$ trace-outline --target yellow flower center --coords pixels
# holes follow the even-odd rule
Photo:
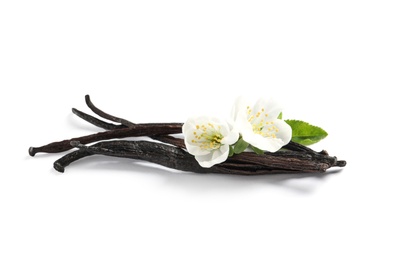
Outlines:
[[[221,127],[217,125],[217,130],[216,128],[213,124],[209,123],[206,125],[196,125],[197,132],[196,130],[194,133],[194,138],[191,142],[198,145],[201,149],[206,150],[211,150],[218,149],[222,146],[221,142],[223,138],[223,136],[220,132]]]
[[[276,133],[280,130],[275,126],[273,121],[268,121],[268,116],[269,116],[266,112],[265,114],[265,109],[263,108],[255,114],[252,113],[252,108],[249,106],[247,106],[247,114],[248,120],[252,125],[253,132],[260,135],[264,137],[272,138],[276,138]]]

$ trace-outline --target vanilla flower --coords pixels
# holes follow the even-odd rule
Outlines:
[[[216,118],[208,117],[189,118],[182,128],[184,136],[185,145],[189,153],[195,156],[195,158],[202,167],[208,168],[216,164],[223,162],[228,158],[230,146],[238,140],[239,135],[236,131],[232,131],[227,122],[225,122]]]
[[[264,100],[266,99],[259,99],[253,107],[245,99],[241,97],[237,99],[233,108],[232,114],[234,122],[234,127],[236,127],[242,136],[243,140],[255,147],[264,151],[275,152],[290,141],[292,136],[292,129],[286,122],[277,118],[281,112],[281,106],[272,99]]]

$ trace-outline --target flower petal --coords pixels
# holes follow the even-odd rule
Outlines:
[[[221,142],[223,144],[227,145],[231,145],[235,143],[236,143],[239,138],[239,132],[235,130],[232,130],[228,135],[224,136],[224,137]]]
[[[206,155],[195,156],[195,158],[201,166],[205,168],[209,168],[216,164],[218,164],[223,162],[228,158],[229,150],[229,146],[225,145],[222,145],[220,149],[214,150],[210,153]]]
[[[187,150],[190,154],[195,155],[205,155],[209,153],[209,151],[200,148],[197,144],[193,143],[193,142],[196,138],[194,134],[196,131],[199,135],[203,132],[199,129],[196,129],[196,125],[202,120],[196,120],[192,118],[191,118],[187,120],[187,122],[183,125],[182,129],[184,136],[184,142]]]
[[[290,141],[292,137],[292,130],[290,126],[283,120],[278,119],[274,120],[274,125],[278,128],[279,132],[275,133],[277,139],[280,139],[283,143],[283,145],[285,145],[290,142]]]
[[[210,151],[203,149],[196,145],[191,142],[191,139],[185,139],[184,141],[187,151],[191,154],[196,156],[199,155],[206,155],[210,153]]]
[[[252,133],[250,134],[243,135],[243,139],[250,144],[255,147],[265,151],[274,152],[278,151],[284,144],[284,143],[281,139],[277,138],[268,137],[264,137],[258,134]]]
[[[282,111],[282,108],[280,104],[273,99],[269,98],[268,99],[260,98],[256,103],[254,107],[253,108],[253,114],[255,114],[262,111],[262,109],[264,109],[264,113],[268,116],[266,117],[268,120],[272,120],[277,118]]]
[[[216,164],[224,161],[228,158],[229,150],[229,144],[235,143],[239,137],[238,131],[231,131],[228,123],[217,118],[207,117],[189,118],[182,128],[184,136],[184,142],[187,150],[190,154],[194,155],[196,159],[202,167],[210,167]]]
[[[245,115],[246,117],[246,108],[251,105],[250,104],[248,100],[245,97],[241,96],[236,99],[232,109],[232,114],[231,112],[232,119],[235,121],[237,119],[238,115]]]
[[[241,98],[236,101],[233,112],[235,123],[234,127],[239,131],[242,136],[243,140],[255,147],[266,151],[275,152],[290,141],[292,135],[290,126],[282,120],[277,119],[282,110],[280,104],[272,99],[264,99],[260,98],[256,103],[253,108],[246,106],[244,99]]]
[[[243,113],[240,113],[236,116],[235,121],[233,127],[233,131],[236,131],[242,134],[243,131],[248,131],[252,132],[252,126],[249,122],[247,118],[247,115]],[[246,111],[246,108],[245,109]]]

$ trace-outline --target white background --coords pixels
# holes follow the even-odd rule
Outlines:
[[[398,9],[396,1],[84,1],[6,1],[0,2],[1,167],[0,180],[0,259],[365,259],[397,259],[397,222],[398,174],[396,164],[396,95],[391,93],[398,84]],[[71,113],[72,106],[88,112],[84,102],[84,94],[90,94],[94,103],[107,112],[137,122],[182,122],[188,117],[201,114],[227,117],[235,97],[242,95],[254,97],[273,97],[284,103],[284,117],[304,120],[327,129],[329,137],[312,147],[317,150],[325,149],[349,163],[343,171],[315,175],[236,176],[206,175],[178,172],[135,161],[100,157],[86,158],[69,166],[63,175],[55,171],[51,164],[63,154],[28,156],[28,147],[102,131],[82,121]]]

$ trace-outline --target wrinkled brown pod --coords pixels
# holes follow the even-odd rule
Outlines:
[[[291,142],[275,153],[265,153],[261,155],[249,152],[245,152],[228,158],[225,162],[209,168],[203,168],[198,164],[193,156],[185,151],[184,140],[169,135],[181,133],[182,129],[182,123],[167,123],[135,124],[127,120],[113,116],[100,110],[91,102],[90,97],[86,95],[86,104],[96,115],[119,124],[108,123],[76,109],[72,109],[72,112],[86,121],[105,130],[105,131],[94,134],[51,143],[40,147],[29,147],[29,153],[32,157],[37,153],[56,153],[65,151],[75,148],[79,149],[67,154],[54,163],[54,167],[57,171],[64,172],[66,166],[75,161],[91,155],[100,155],[135,159],[147,161],[178,170],[200,173],[214,173],[248,175],[253,175],[283,173],[321,173],[332,167],[344,167],[346,162],[328,155],[326,151],[317,152],[307,147]],[[103,141],[108,140],[139,136],[147,136],[159,142],[121,140]],[[84,145],[97,142],[90,146]]]

